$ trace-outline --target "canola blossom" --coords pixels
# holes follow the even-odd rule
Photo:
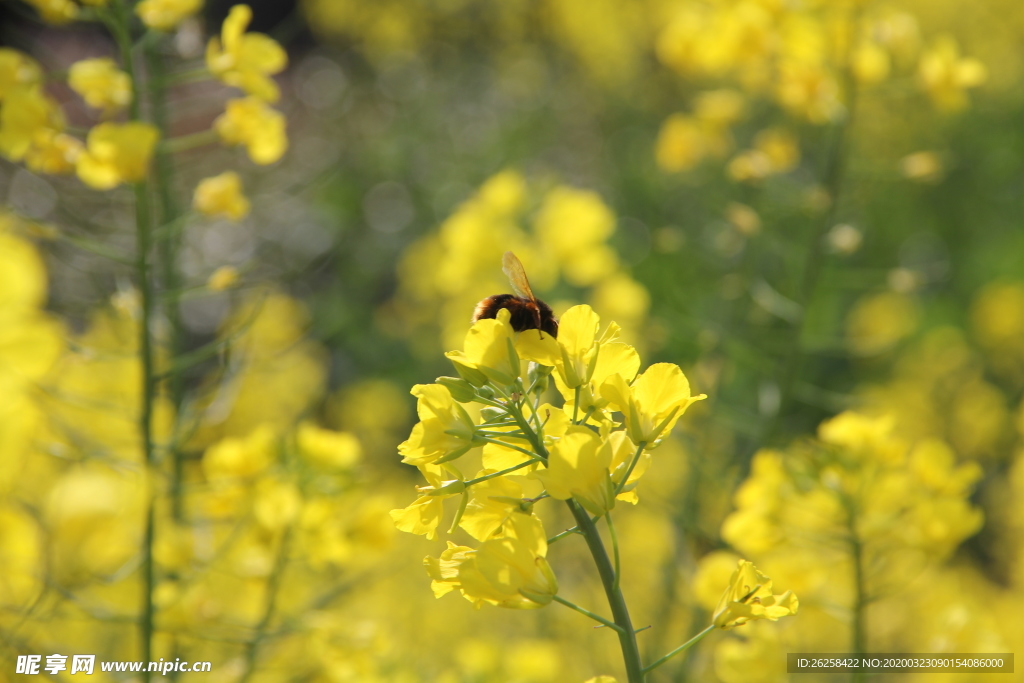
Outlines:
[[[509,608],[540,608],[557,601],[617,631],[630,682],[642,680],[644,675],[630,619],[619,585],[620,566],[611,567],[594,523],[604,517],[614,538],[611,516],[618,497],[635,504],[638,480],[652,465],[649,451],[666,437],[691,404],[707,397],[690,395],[689,383],[677,365],[659,363],[638,374],[640,359],[634,347],[616,341],[620,328],[611,322],[601,334],[599,316],[588,306],[575,306],[561,318],[558,339],[536,329],[514,331],[508,309],[499,309],[495,318],[477,320],[466,334],[463,350],[446,353],[460,377],[440,377],[435,384],[414,386],[420,420],[399,449],[404,463],[418,466],[428,484],[413,503],[390,513],[398,529],[435,539],[447,513],[445,502],[459,500],[448,534],[461,529],[480,544],[474,547],[447,540],[447,550],[423,560],[436,598],[456,591],[478,608],[486,604]],[[614,620],[606,619],[560,595],[556,574],[547,557],[549,543],[542,516],[547,498],[565,501],[578,524],[571,530],[584,536],[601,575]],[[761,618],[775,619],[797,613],[797,601],[791,590],[779,597],[771,594],[771,581],[743,562],[713,618],[712,626],[728,628]],[[561,408],[541,402],[553,378],[564,400]],[[463,474],[467,467],[478,467],[472,479]],[[708,633],[711,626],[688,643],[687,648]],[[649,666],[659,666],[683,647]]]

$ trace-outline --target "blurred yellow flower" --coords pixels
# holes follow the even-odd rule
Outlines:
[[[713,617],[713,623],[717,628],[728,629],[759,619],[768,619],[774,621],[782,617],[796,614],[800,603],[791,590],[779,595],[772,594],[772,580],[763,574],[750,561],[740,560],[728,587],[720,600]]]
[[[79,6],[70,0],[26,0],[26,2],[35,8],[45,22],[58,25],[68,23],[77,18],[79,10]]]
[[[239,278],[239,272],[234,266],[221,266],[214,271],[207,280],[207,287],[212,291],[223,291],[235,285]]]
[[[228,85],[239,88],[248,94],[267,102],[275,102],[279,97],[279,88],[269,76],[282,71],[287,64],[287,55],[281,46],[270,37],[260,33],[244,33],[252,18],[252,10],[246,5],[234,5],[223,23],[221,38],[213,36],[207,45],[206,60],[208,68],[215,76]]]
[[[614,408],[623,413],[629,438],[637,445],[644,443],[648,449],[655,447],[663,436],[668,434],[678,420],[692,403],[707,398],[705,394],[691,396],[689,383],[678,366],[666,363],[659,363],[651,366],[630,385],[621,375],[613,374],[603,386],[601,392]]]
[[[908,179],[926,183],[932,183],[941,180],[945,169],[942,159],[935,151],[919,151],[904,156],[900,161],[900,169],[903,176]]]
[[[24,159],[26,166],[32,171],[57,175],[63,175],[71,173],[75,170],[77,161],[83,149],[83,145],[78,139],[52,129],[44,129],[37,132],[34,137],[33,144],[26,152]]]
[[[978,59],[960,57],[960,49],[955,39],[949,36],[942,36],[920,57],[918,73],[922,85],[937,107],[947,110],[961,109],[968,104],[965,90],[981,86],[987,79],[987,69]]]
[[[878,294],[865,296],[858,300],[848,315],[846,321],[846,337],[851,350],[859,355],[873,355],[886,351],[915,330],[917,318],[917,310],[913,300],[905,295],[893,292],[884,292]]]
[[[236,145],[245,145],[249,156],[255,163],[265,165],[277,161],[286,151],[288,143],[286,135],[284,115],[254,97],[229,100],[224,113],[214,121],[214,127],[224,144],[231,146]]]
[[[202,462],[203,470],[209,480],[251,478],[267,470],[277,458],[278,439],[273,430],[266,425],[260,425],[244,438],[226,438],[210,446],[204,454]]]
[[[566,281],[577,286],[590,286],[612,273],[618,268],[617,253],[604,243],[615,230],[615,216],[595,192],[567,187],[556,187],[546,195],[535,220],[535,232],[544,250],[553,255],[562,267]]]
[[[37,85],[17,86],[7,93],[0,108],[0,153],[14,161],[20,161],[29,153],[39,140],[44,140],[54,132],[58,132],[64,129],[63,115],[56,102],[51,98]]]
[[[563,437],[550,448],[546,469],[538,469],[534,475],[544,484],[546,490],[551,497],[561,500],[573,498],[593,515],[602,515],[614,507],[615,500],[614,489],[609,473],[612,460],[612,446],[610,441],[602,438],[585,426],[571,426]]]
[[[9,48],[0,48],[0,102],[15,88],[25,85],[40,84],[43,79],[42,69],[36,61],[27,55],[17,50]]]
[[[783,129],[772,128],[759,132],[754,141],[754,148],[741,153],[731,160],[728,167],[729,176],[738,181],[757,181],[772,175],[785,173],[796,167],[800,158],[799,146],[793,134]]]
[[[135,6],[135,12],[145,25],[150,28],[162,31],[170,31],[177,27],[183,20],[199,11],[203,5],[203,0],[143,0]]]
[[[88,185],[96,189],[105,190],[111,189],[122,183],[132,183],[142,181],[146,176],[152,154],[159,137],[159,132],[154,126],[139,122],[129,122],[124,124],[108,123],[97,124],[88,134],[86,148],[78,157],[76,170],[79,178]]]
[[[128,74],[121,70],[112,59],[103,57],[77,61],[69,68],[68,79],[69,86],[82,97],[89,106],[102,110],[108,115],[128,105],[131,101],[133,96],[131,79]]]
[[[362,448],[360,442],[353,434],[344,432],[337,432],[319,427],[310,422],[302,422],[297,429],[296,442],[300,455],[312,464],[323,468],[334,469],[345,469],[350,468],[362,458]]]
[[[855,49],[851,59],[851,68],[854,75],[859,82],[866,85],[878,83],[888,77],[891,66],[891,62],[888,52],[875,42],[865,41]]]
[[[705,159],[708,154],[703,128],[697,120],[687,115],[678,113],[672,115],[662,124],[656,144],[656,159],[659,167],[668,172],[681,172],[693,169]]]
[[[203,179],[196,187],[193,199],[193,205],[196,210],[208,216],[222,216],[236,221],[242,219],[249,213],[250,203],[243,191],[241,178],[235,171],[227,171],[215,176]]]

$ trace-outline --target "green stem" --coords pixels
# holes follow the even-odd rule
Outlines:
[[[714,623],[712,624],[680,646],[657,660],[644,669],[645,673],[654,669],[667,661],[674,656],[687,650],[698,642],[715,629]]]
[[[500,471],[493,472],[464,482],[464,484],[467,488],[472,485],[505,475],[541,461],[531,454],[534,458],[533,460],[521,463]]]
[[[167,343],[167,353],[171,363],[168,374],[168,387],[169,397],[176,415],[181,408],[184,398],[183,375],[173,362],[183,351],[184,329],[180,313],[179,294],[182,285],[177,266],[177,255],[180,248],[181,231],[170,231],[159,240],[159,249],[162,283],[166,296],[165,307],[169,328]],[[144,51],[148,68],[149,94],[154,123],[160,130],[161,138],[165,139],[170,135],[164,75],[166,70],[159,42],[163,34],[151,32],[144,41]],[[173,194],[173,168],[169,154],[158,148],[155,153],[155,178],[159,200],[157,223],[163,226],[175,223],[179,216],[179,209]],[[173,435],[170,447],[170,455],[173,466],[170,488],[172,516],[179,521],[183,518],[182,502],[183,455],[178,445],[177,433]]]
[[[863,545],[858,536],[851,516],[849,525],[850,529],[850,544],[854,573],[854,602],[852,608],[852,635],[851,654],[860,655],[867,650],[867,639],[864,615],[866,602],[865,580],[863,566]],[[864,673],[859,671],[853,671],[851,679],[854,683],[858,683],[864,679]]]
[[[216,143],[218,139],[217,132],[211,129],[164,140],[158,146],[158,151],[168,154],[183,152]]]
[[[554,595],[552,599],[557,602],[566,606],[618,632],[621,632],[621,627],[613,622],[610,621],[557,595]]]
[[[605,515],[605,519],[607,524],[612,545],[614,564],[614,575],[615,575],[613,587],[618,591],[621,572],[620,571],[620,555],[617,537],[610,512]]]
[[[247,683],[255,672],[256,657],[260,644],[267,635],[269,625],[275,614],[279,591],[291,544],[291,528],[287,527],[283,532],[278,552],[273,569],[267,580],[266,601],[261,619],[255,628],[255,633],[246,646],[245,658],[246,666],[245,672],[239,680],[239,683]]]
[[[148,183],[144,180],[134,186],[137,237],[135,271],[140,291],[139,351],[142,370],[141,402],[138,424],[146,469],[151,472],[155,465],[152,428],[153,406],[157,383],[154,373],[154,358],[152,328],[154,295],[149,265],[152,220],[150,211]],[[142,568],[142,602],[139,623],[141,653],[139,658],[144,661],[151,661],[154,620],[153,596],[155,580],[153,553],[155,534],[154,494],[150,493],[146,505]],[[119,47],[122,65],[132,82],[133,95],[129,110],[131,120],[140,120],[142,90],[139,76],[133,60],[130,26],[131,17],[125,0],[118,0],[108,18],[108,23]],[[149,670],[142,672],[142,683],[149,683]]]
[[[617,577],[597,528],[586,511],[570,499],[567,503],[587,544],[596,565],[609,602],[615,624],[619,626],[618,635],[626,670],[628,683],[644,683],[644,674],[634,630],[624,597],[618,585]]]
[[[637,464],[647,444],[645,441],[641,441],[622,479],[616,486],[613,498],[619,495],[627,484],[629,478]]]

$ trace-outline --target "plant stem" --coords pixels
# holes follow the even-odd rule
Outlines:
[[[169,326],[167,353],[170,364],[167,376],[169,397],[176,415],[180,410],[184,396],[183,376],[174,362],[183,350],[183,327],[178,299],[181,286],[177,265],[177,259],[182,231],[168,231],[159,241],[159,251],[162,283],[165,293],[165,309]],[[154,124],[159,128],[162,139],[169,137],[169,126],[166,96],[164,58],[160,51],[161,33],[151,32],[144,41],[144,51],[148,72],[149,95]],[[155,152],[155,180],[158,194],[157,225],[173,224],[179,216],[179,208],[173,196],[173,168],[169,154],[158,146]],[[177,520],[182,520],[182,498],[183,456],[178,445],[177,433],[172,435],[169,455],[172,461],[172,475],[170,487],[172,516]]]
[[[620,588],[618,587],[616,574],[598,531],[587,511],[570,499],[567,503],[587,544],[596,565],[609,602],[615,624],[619,627],[618,635],[626,669],[628,683],[644,683],[644,672],[636,639],[629,612]]]
[[[148,183],[144,180],[134,186],[137,237],[135,270],[140,292],[139,351],[142,374],[141,403],[138,420],[147,477],[155,464],[152,430],[153,405],[157,381],[154,374],[153,338],[151,332],[154,296],[149,265],[149,255],[151,248],[151,219]],[[139,621],[140,659],[146,662],[151,660],[154,619],[153,591],[155,582],[153,556],[155,532],[155,515],[153,491],[148,491],[146,504],[142,567],[142,602]],[[131,17],[125,0],[118,0],[108,21],[119,47],[122,65],[132,82],[133,95],[130,107],[130,119],[141,120],[141,80],[133,60],[130,26]],[[149,670],[142,671],[142,683],[150,681]]]
[[[554,601],[564,605],[616,631],[621,633],[621,627],[616,624],[557,595],[551,596]]]
[[[644,673],[648,672],[664,663],[674,656],[687,650],[706,636],[716,627],[712,624],[680,646],[673,650],[645,668]]]

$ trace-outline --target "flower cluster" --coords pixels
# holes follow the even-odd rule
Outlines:
[[[253,14],[247,5],[235,5],[224,23],[221,34],[209,40],[205,63],[210,76],[244,92],[245,97],[228,100],[224,113],[214,120],[210,136],[200,133],[182,138],[161,141],[162,133],[156,126],[139,118],[138,97],[129,66],[107,57],[85,58],[69,66],[66,84],[103,119],[87,131],[84,141],[70,134],[59,103],[47,90],[42,68],[32,57],[11,48],[0,48],[0,154],[13,161],[22,161],[32,171],[57,175],[75,173],[84,184],[96,190],[111,190],[123,184],[141,183],[149,178],[152,156],[166,149],[184,149],[217,137],[225,146],[243,146],[254,163],[264,165],[278,161],[288,147],[284,116],[268,104],[277,101],[280,92],[271,77],[284,69],[288,58],[283,48],[267,35],[245,32]],[[238,220],[247,214],[248,206],[238,173],[230,172],[199,182],[193,206],[201,213]],[[170,31],[201,8],[201,0],[145,0],[136,5],[135,12],[146,26],[159,31]],[[69,0],[32,3],[46,22],[63,23],[79,18],[82,8]],[[85,2],[106,22],[116,21],[104,0]],[[113,120],[129,109],[129,121]]]
[[[613,509],[617,500],[638,501],[635,489],[655,450],[691,404],[706,397],[693,394],[679,366],[658,363],[639,375],[640,359],[634,347],[616,340],[620,328],[613,322],[601,330],[598,315],[586,305],[570,308],[561,319],[557,339],[536,330],[514,331],[504,308],[496,318],[477,321],[466,336],[464,349],[447,354],[460,376],[414,387],[420,419],[399,449],[405,463],[418,467],[427,482],[416,502],[391,514],[399,529],[435,538],[443,516],[445,499],[459,498],[459,510],[450,530],[461,528],[483,545],[476,549],[451,543],[441,557],[425,560],[438,596],[457,588],[473,603],[532,608],[549,603],[558,586],[545,558],[547,545],[542,523],[533,505],[544,498],[572,501],[597,517]],[[540,402],[551,377],[563,400],[561,407]],[[470,478],[466,467],[480,467]]]
[[[956,40],[946,35],[924,46],[915,16],[886,6],[859,8],[856,3],[787,4],[754,0],[731,0],[719,3],[683,2],[658,36],[656,47],[659,60],[684,78],[701,83],[718,83],[720,87],[697,93],[690,112],[671,115],[664,123],[656,147],[658,164],[668,172],[689,171],[708,158],[731,158],[726,166],[729,176],[736,181],[756,181],[795,169],[801,156],[795,133],[769,125],[753,135],[751,147],[735,152],[732,132],[738,123],[764,109],[762,102],[769,102],[790,116],[820,125],[849,119],[853,88],[871,88],[900,74],[916,76],[921,88],[937,107],[951,111],[967,105],[967,91],[986,82],[986,69],[977,59],[961,57]]]

